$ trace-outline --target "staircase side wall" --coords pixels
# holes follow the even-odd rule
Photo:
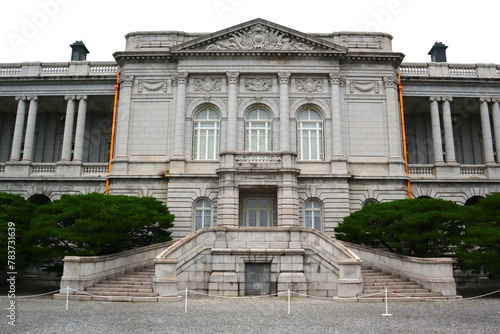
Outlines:
[[[354,244],[342,242],[349,248],[359,256],[362,260],[364,265],[373,266],[416,282],[433,292],[439,292],[446,296],[456,296],[456,286],[453,274],[453,260],[450,258],[420,258],[405,256],[400,256],[382,251]]]
[[[125,272],[126,270],[135,268],[141,266],[152,264],[156,256],[163,250],[174,242],[169,240],[169,242],[151,245],[111,255],[101,256],[89,256],[85,257],[69,256],[63,257],[64,265],[63,274],[60,284],[60,294],[66,294],[68,286],[72,295],[72,290],[83,291],[108,276]]]

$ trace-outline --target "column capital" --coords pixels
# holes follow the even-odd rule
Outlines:
[[[396,88],[397,86],[397,77],[395,76],[385,76],[387,77],[383,77],[383,82],[385,87],[390,88]]]
[[[435,102],[441,101],[441,97],[434,96],[430,96],[432,97],[429,97],[429,100],[432,102],[437,101]]]
[[[26,101],[27,99],[27,97],[25,96],[16,96],[15,99],[17,101]]]
[[[120,76],[119,81],[121,86],[131,87],[133,85],[134,77],[135,76],[129,75],[127,76]]]
[[[189,73],[187,72],[178,72],[176,75],[176,80],[178,85],[181,84],[182,84],[186,85],[188,82]]]
[[[278,72],[278,77],[280,85],[281,84],[289,84],[290,76],[291,78],[291,73],[289,72]]]
[[[453,98],[449,96],[445,96],[441,97],[442,102],[443,101],[447,101],[449,102],[453,101]]]
[[[337,73],[332,72],[330,73],[329,74],[329,83],[331,86],[334,85],[338,85],[343,86],[345,82],[345,77],[343,76],[341,76]]]
[[[37,101],[39,100],[38,96],[27,96],[27,97],[26,99],[30,101]]]
[[[239,73],[240,72],[232,71],[225,72],[227,73],[226,74],[228,79],[228,84],[236,84],[238,83]]]
[[[84,95],[80,95],[76,96],[77,101],[78,100],[82,100],[86,101],[88,100],[88,96]]]
[[[74,95],[67,95],[63,98],[66,100],[75,100],[76,98],[76,96]]]
[[[494,103],[499,103],[500,102],[500,98],[491,98],[491,102]]]
[[[481,103],[485,102],[487,103],[492,101],[493,100],[489,97],[480,97],[480,101]]]

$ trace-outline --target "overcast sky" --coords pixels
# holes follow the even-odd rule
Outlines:
[[[71,44],[78,40],[83,41],[90,52],[86,59],[92,61],[114,61],[113,52],[125,50],[125,34],[135,31],[156,31],[215,32],[258,17],[305,33],[326,33],[342,31],[381,31],[393,35],[393,50],[406,54],[404,62],[429,62],[431,57],[427,54],[436,40],[448,45],[447,56],[450,63],[500,63],[500,44],[498,40],[500,3],[492,0],[459,1],[437,0],[287,0],[146,0],[134,1],[78,0],[9,0],[3,2],[0,14],[0,63],[17,63],[27,61],[58,62],[71,60]]]

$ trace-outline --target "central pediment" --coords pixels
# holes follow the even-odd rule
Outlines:
[[[219,52],[242,53],[247,54],[250,52],[266,52],[312,54],[322,53],[345,54],[347,50],[343,47],[307,34],[303,33],[260,19],[256,19],[239,25],[197,38],[175,46],[171,48],[171,52],[178,54],[188,53],[192,54],[197,53],[208,53]]]

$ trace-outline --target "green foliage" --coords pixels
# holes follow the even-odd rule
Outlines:
[[[14,265],[16,270],[20,270],[28,266],[34,250],[28,239],[28,232],[30,229],[30,222],[35,209],[35,205],[26,200],[23,196],[8,193],[0,192],[0,250],[2,253],[1,267],[8,265],[8,255],[14,255]]]
[[[469,216],[465,231],[466,231],[463,241],[459,246],[456,252],[459,264],[462,268],[485,272],[494,277],[500,277],[500,194],[491,194],[479,200],[478,204],[467,207]]]
[[[362,209],[347,216],[336,229],[336,235],[338,239],[356,243],[374,246],[383,245],[388,250],[397,254],[421,257],[436,257],[448,254],[454,245],[458,243],[463,233],[463,223],[465,216],[464,207],[447,200],[421,198],[423,199],[408,199],[368,205]]]
[[[173,226],[174,217],[163,203],[151,197],[135,197],[120,195],[115,196],[94,193],[83,195],[64,195],[58,200],[38,208],[36,216],[32,222],[31,238],[40,248],[38,260],[58,262],[66,255],[81,256],[94,256],[105,255],[155,243],[171,240],[169,229]]]

